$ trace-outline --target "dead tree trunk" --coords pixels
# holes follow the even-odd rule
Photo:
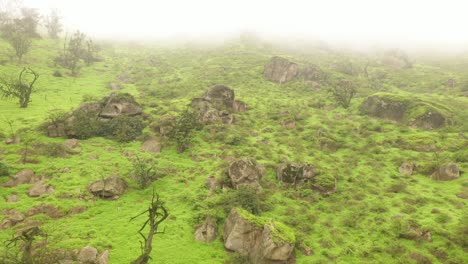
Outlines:
[[[169,213],[163,202],[159,200],[159,195],[155,193],[153,188],[153,193],[150,206],[149,208],[138,215],[130,219],[130,221],[148,212],[148,219],[144,223],[138,232],[142,236],[143,240],[141,243],[142,254],[135,260],[130,263],[135,264],[147,264],[151,258],[150,254],[152,250],[152,244],[154,235],[160,233],[164,233],[164,231],[158,232],[158,228],[161,223],[168,217]],[[146,237],[142,232],[148,224],[149,226],[149,231]]]

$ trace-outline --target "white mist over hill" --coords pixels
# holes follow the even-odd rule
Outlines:
[[[461,0],[446,0],[442,1],[424,0],[290,0],[239,0],[233,1],[213,0],[81,0],[23,0],[27,6],[40,8],[43,13],[55,8],[59,10],[69,31],[77,29],[96,37],[131,39],[153,39],[179,37],[222,37],[245,31],[285,38],[312,38],[335,42],[344,42],[356,45],[384,44],[389,45],[459,48],[468,45],[468,17],[466,13],[468,2]]]

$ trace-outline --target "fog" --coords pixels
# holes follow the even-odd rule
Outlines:
[[[380,45],[393,45],[409,47],[421,47],[458,48],[468,46],[468,17],[466,13],[468,2],[461,0],[445,0],[441,1],[423,0],[283,0],[238,0],[234,1],[214,0],[82,0],[24,0],[25,5],[38,8],[45,14],[56,7],[62,15],[68,31],[78,29],[92,36],[102,38],[139,39],[153,40],[163,38],[196,38],[211,37],[224,38],[243,31],[255,32],[261,35],[273,36],[286,40],[302,38],[318,39],[324,41],[346,43],[357,46]]]

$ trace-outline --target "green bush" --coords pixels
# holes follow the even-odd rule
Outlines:
[[[134,156],[136,157],[132,159],[131,158],[132,168],[129,174],[131,178],[133,178],[138,185],[140,189],[143,189],[150,185],[153,181],[157,179],[158,176],[156,172],[155,166],[153,165],[154,161],[152,160],[147,160],[143,159],[138,156]]]
[[[258,194],[252,188],[244,187],[240,187],[239,189],[226,193],[221,197],[221,202],[226,212],[229,212],[232,208],[236,207],[240,207],[257,216],[261,211],[261,201]]]
[[[142,119],[140,118],[124,116],[120,116],[112,119],[102,127],[101,134],[103,136],[112,138],[122,142],[128,142],[132,140],[141,135],[143,130],[145,126]]]
[[[98,118],[95,113],[82,111],[78,111],[74,113],[74,119],[70,129],[73,131],[75,137],[79,139],[85,139],[96,136],[100,135],[101,126],[99,122]]]
[[[8,176],[9,174],[9,167],[7,165],[0,161],[0,176]]]

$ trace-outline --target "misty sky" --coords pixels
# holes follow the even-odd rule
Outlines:
[[[105,37],[138,38],[147,38],[191,36],[221,36],[242,31],[248,31],[286,37],[291,36],[313,37],[329,41],[351,41],[355,43],[401,43],[435,45],[460,45],[468,42],[468,1],[458,0],[433,1],[429,0],[259,0],[237,0],[233,1],[217,0],[23,0],[27,6],[37,7],[46,11],[52,8],[59,9],[69,30],[79,29],[88,34]]]

